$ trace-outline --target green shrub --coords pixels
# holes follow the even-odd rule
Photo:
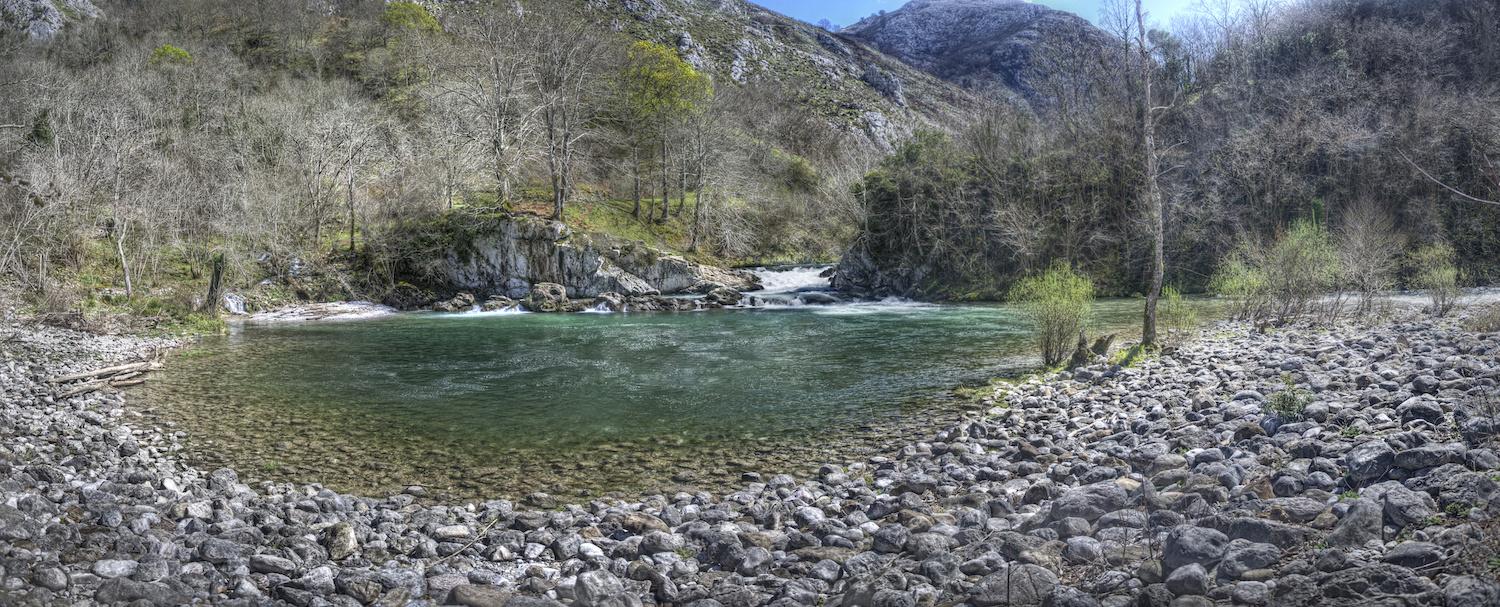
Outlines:
[[[1163,287],[1158,315],[1159,323],[1163,331],[1162,342],[1166,345],[1179,348],[1187,343],[1199,321],[1198,313],[1184,299],[1179,289],[1169,285]]]
[[[194,60],[190,53],[180,48],[170,45],[163,45],[152,52],[150,59],[151,65],[172,64],[188,64],[193,62]]]
[[[391,3],[380,17],[381,22],[392,29],[409,29],[421,33],[435,33],[442,30],[435,17],[422,6],[415,2],[405,1]]]
[[[1075,271],[1065,261],[1057,261],[1043,274],[1022,279],[1013,286],[1008,298],[1017,304],[1021,314],[1035,325],[1038,343],[1046,366],[1054,366],[1066,360],[1077,335],[1089,317],[1093,296],[1093,286],[1087,277]]]
[[[1461,293],[1459,286],[1461,274],[1454,263],[1456,258],[1455,252],[1449,245],[1440,243],[1422,247],[1408,255],[1407,266],[1411,274],[1412,286],[1425,291],[1432,303],[1431,313],[1435,316],[1444,316],[1456,306]]]
[[[1344,271],[1331,236],[1321,225],[1310,221],[1297,221],[1273,243],[1266,245],[1251,241],[1243,242],[1224,260],[1210,282],[1210,291],[1236,301],[1232,313],[1244,319],[1287,318],[1311,313],[1330,315],[1337,312],[1338,301],[1329,306],[1317,306],[1317,299],[1340,287]]]
[[[1295,387],[1295,381],[1290,376],[1282,376],[1285,387],[1282,391],[1269,395],[1266,399],[1266,410],[1275,416],[1283,418],[1286,422],[1298,422],[1304,419],[1305,408],[1312,403],[1312,395]]]

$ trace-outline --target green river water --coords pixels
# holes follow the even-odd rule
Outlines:
[[[159,419],[186,426],[190,460],[201,467],[233,466],[248,480],[319,482],[339,490],[381,495],[416,483],[455,497],[519,497],[538,490],[569,497],[732,487],[744,472],[805,473],[809,466],[860,459],[928,436],[953,420],[965,403],[946,396],[951,389],[1038,365],[1027,327],[1013,310],[1003,305],[935,305],[890,301],[673,313],[577,314],[404,314],[364,321],[235,326],[232,335],[208,338],[175,358],[146,391]],[[1141,300],[1103,300],[1095,308],[1095,329],[1137,336]]]

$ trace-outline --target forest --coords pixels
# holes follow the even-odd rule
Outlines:
[[[998,298],[1012,281],[1063,259],[1086,271],[1104,295],[1144,293],[1150,282],[1154,219],[1162,220],[1166,282],[1199,292],[1249,243],[1275,242],[1303,221],[1325,231],[1347,259],[1378,260],[1374,281],[1384,288],[1409,283],[1416,260],[1435,246],[1454,260],[1465,284],[1484,284],[1500,274],[1500,204],[1500,134],[1500,9],[1490,2],[1400,0],[1203,2],[1193,16],[1138,33],[1128,3],[1114,1],[1103,25],[1119,42],[1102,48],[1059,39],[1046,40],[1026,81],[1032,102],[977,92],[958,119],[911,118],[919,127],[889,147],[811,107],[797,88],[764,79],[738,83],[694,67],[672,46],[619,34],[589,8],[565,2],[432,4],[340,0],[315,11],[293,1],[99,2],[103,17],[76,21],[44,44],[7,32],[0,46],[0,275],[43,314],[114,305],[142,314],[187,314],[200,307],[211,275],[244,289],[275,277],[320,276],[313,298],[385,298],[401,284],[435,282],[429,263],[444,229],[480,215],[522,213],[555,218],[724,264],[836,260],[847,251],[863,251],[883,265],[933,268],[922,293],[933,298]],[[1159,192],[1161,212],[1154,215],[1146,191]]]
[[[104,18],[76,22],[44,44],[9,33],[0,48],[0,216],[0,272],[41,311],[63,312],[97,304],[122,304],[138,313],[187,313],[199,306],[218,259],[226,285],[247,289],[266,277],[319,276],[323,285],[311,297],[380,299],[401,283],[433,279],[423,272],[444,229],[478,215],[524,213],[562,219],[722,263],[745,259],[836,259],[855,226],[848,187],[877,156],[870,145],[811,115],[775,85],[721,85],[683,60],[674,48],[617,34],[570,3],[440,5],[347,1],[309,12],[301,2],[101,2]]]
[[[1375,264],[1382,288],[1411,284],[1431,246],[1449,253],[1467,284],[1484,284],[1500,274],[1500,206],[1490,202],[1500,198],[1500,44],[1500,11],[1493,2],[1301,2],[1205,3],[1191,16],[1140,37],[1130,3],[1106,2],[1114,18],[1103,25],[1122,43],[1101,51],[1052,39],[1030,81],[1043,102],[1029,112],[998,104],[966,124],[917,134],[864,179],[855,191],[869,215],[857,248],[889,267],[928,267],[923,286],[936,296],[992,298],[1002,293],[1011,280],[1063,259],[1089,273],[1105,294],[1144,294],[1151,273],[1152,213],[1145,195],[1152,180],[1162,196],[1166,281],[1200,292],[1238,249],[1284,238],[1299,221],[1310,222],[1337,243],[1350,266]],[[1154,139],[1155,180],[1149,179],[1145,131],[1148,122]],[[1149,104],[1143,98],[1143,82],[1151,81]]]

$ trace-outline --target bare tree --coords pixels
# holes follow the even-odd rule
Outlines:
[[[604,92],[604,72],[614,52],[610,37],[586,19],[564,13],[561,8],[549,7],[526,15],[529,53],[530,82],[534,89],[546,147],[546,167],[551,181],[553,201],[553,219],[562,220],[565,206],[571,197],[575,186],[573,182],[580,141],[588,136]]]
[[[487,3],[455,15],[453,31],[457,32],[459,43],[434,59],[449,66],[435,89],[448,103],[439,109],[441,139],[452,185],[459,181],[467,145],[478,144],[488,152],[498,202],[508,208],[514,200],[522,169],[533,157],[540,128],[539,115],[542,109],[536,94],[535,72],[527,37],[530,26],[515,6]]]
[[[1153,239],[1151,280],[1146,297],[1143,325],[1142,345],[1154,345],[1157,339],[1157,306],[1163,282],[1164,268],[1164,246],[1165,232],[1161,197],[1158,186],[1159,171],[1155,141],[1155,127],[1153,123],[1153,114],[1156,110],[1152,95],[1151,69],[1155,64],[1148,41],[1144,13],[1140,0],[1135,0],[1138,33],[1137,42],[1140,63],[1142,95],[1141,100],[1142,132],[1146,165],[1145,179],[1145,193]]]

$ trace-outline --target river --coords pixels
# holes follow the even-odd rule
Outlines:
[[[582,498],[610,491],[651,492],[732,486],[747,472],[801,472],[810,463],[853,459],[922,437],[952,420],[965,403],[946,396],[951,389],[1037,366],[1028,326],[1011,308],[995,304],[937,305],[896,299],[819,305],[803,303],[826,284],[817,267],[760,272],[766,288],[757,307],[677,313],[569,314],[485,313],[413,313],[366,321],[235,325],[230,335],[208,338],[173,361],[148,393],[163,419],[186,425],[191,458],[200,466],[232,465],[254,480],[319,481],[344,491],[381,492],[419,483],[455,496],[522,495],[538,490]],[[1102,300],[1094,306],[1096,331],[1138,332],[1141,300]]]

